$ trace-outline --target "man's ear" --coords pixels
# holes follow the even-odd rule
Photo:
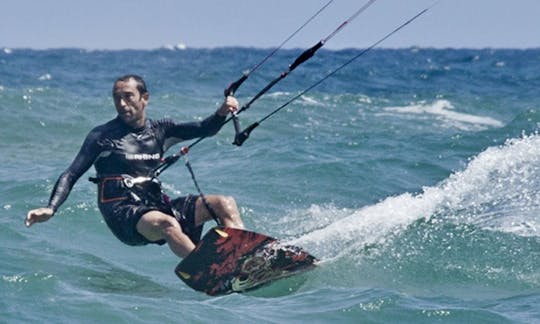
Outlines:
[[[145,102],[147,104],[149,100],[149,94],[148,92],[144,94],[143,93],[142,98]]]

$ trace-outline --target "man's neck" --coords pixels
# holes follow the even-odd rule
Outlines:
[[[142,119],[128,123],[123,120],[119,117],[117,115],[117,119],[123,124],[129,128],[133,130],[138,130],[145,127],[146,119]]]

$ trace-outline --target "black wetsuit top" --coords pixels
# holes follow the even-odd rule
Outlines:
[[[201,137],[212,136],[218,132],[226,118],[218,115],[214,114],[200,122],[177,123],[169,119],[165,119],[156,121],[147,119],[144,127],[137,129],[132,129],[118,118],[96,127],[88,134],[79,152],[67,170],[63,172],[56,183],[51,195],[48,206],[55,211],[66,199],[74,184],[91,166],[95,165],[98,178],[123,175],[127,174],[134,177],[145,176],[150,176],[153,169],[158,166],[165,152],[173,145],[181,141]]]

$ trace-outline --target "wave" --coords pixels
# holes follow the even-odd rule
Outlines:
[[[534,134],[520,138],[508,140],[504,145],[489,148],[470,160],[465,169],[450,175],[447,179],[432,187],[425,187],[420,194],[407,193],[387,198],[376,204],[353,210],[328,209],[328,213],[334,216],[332,221],[293,240],[294,244],[306,246],[324,259],[330,259],[348,254],[351,249],[357,250],[373,244],[384,244],[385,240],[402,232],[409,226],[421,219],[427,220],[436,217],[447,223],[472,225],[485,230],[505,232],[524,237],[540,237],[540,221],[538,217],[540,210],[540,193],[537,189],[540,184],[540,135]],[[319,222],[321,212],[317,211],[306,217],[306,227],[311,229],[316,227]]]
[[[449,100],[437,100],[432,103],[420,102],[421,103],[400,107],[387,107],[383,109],[386,112],[413,115],[431,115],[443,121],[447,126],[456,128],[460,130],[468,131],[479,130],[483,130],[490,127],[495,127],[497,128],[505,126],[502,122],[493,118],[484,116],[480,116],[454,111],[454,106]]]
[[[307,95],[309,94],[304,94],[299,97],[296,101],[296,103],[301,105],[308,106],[320,106],[325,105],[320,101],[315,98],[315,96]],[[274,100],[285,100],[283,99],[289,100],[293,98],[296,94],[290,92],[282,91],[275,91],[277,92],[273,92],[266,94],[266,97],[270,98]]]

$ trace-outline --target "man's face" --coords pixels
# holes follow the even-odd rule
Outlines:
[[[115,83],[113,91],[113,97],[116,110],[120,119],[133,128],[138,128],[143,126],[145,121],[145,108],[148,102],[148,94],[141,95],[138,90],[136,80],[130,79],[127,81],[119,81]]]

